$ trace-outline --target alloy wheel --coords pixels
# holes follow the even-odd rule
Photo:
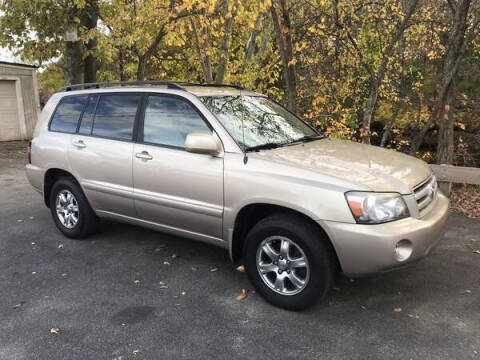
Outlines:
[[[304,252],[299,245],[292,240],[283,236],[270,236],[262,241],[258,247],[256,259],[257,269],[260,276],[266,285],[278,294],[285,295],[294,295],[299,293],[307,286],[310,275],[310,270],[308,260]]]
[[[56,213],[58,218],[63,226],[69,229],[73,228],[77,225],[79,218],[79,210],[78,203],[75,197],[69,190],[63,189],[57,194],[56,201]]]

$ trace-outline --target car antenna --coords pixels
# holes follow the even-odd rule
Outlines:
[[[244,164],[247,164],[248,160],[247,152],[246,151],[245,136],[244,119],[243,115],[242,117],[242,133],[243,141],[242,139],[243,144],[243,148],[244,156],[243,160]],[[242,91],[240,88],[240,96],[242,95]]]

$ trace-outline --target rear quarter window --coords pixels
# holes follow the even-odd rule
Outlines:
[[[86,104],[87,100],[87,96],[70,96],[62,99],[56,109],[50,123],[50,130],[55,131],[69,133],[75,133],[77,129],[78,122],[82,114]]]

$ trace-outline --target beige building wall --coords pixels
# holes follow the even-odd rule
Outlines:
[[[36,67],[25,65],[5,63],[0,62],[0,94],[0,141],[17,140],[26,140],[31,138],[40,110],[37,82]],[[16,116],[17,129],[11,128],[15,121]]]

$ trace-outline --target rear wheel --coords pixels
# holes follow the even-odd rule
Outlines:
[[[88,203],[84,194],[80,187],[75,180],[69,177],[64,177],[57,180],[52,187],[50,194],[50,208],[52,216],[57,227],[62,233],[68,237],[76,239],[84,238],[94,232],[97,228],[98,220],[95,214]]]
[[[333,284],[337,271],[335,255],[324,233],[308,220],[296,215],[286,214],[278,214],[267,217],[256,224],[247,235],[244,250],[245,268],[248,276],[258,292],[268,301],[274,305],[291,310],[301,310],[310,306],[318,299],[326,294]]]

